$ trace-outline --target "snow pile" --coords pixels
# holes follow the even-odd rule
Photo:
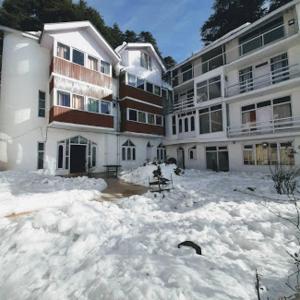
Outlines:
[[[85,177],[81,177],[69,178],[47,175],[40,172],[7,171],[5,172],[0,172],[0,216],[5,216],[14,213],[26,212],[40,209],[46,207],[53,207],[66,205],[68,203],[79,200],[89,200],[99,198],[101,194],[100,191],[106,188],[106,182],[102,179],[92,179]]]
[[[128,170],[121,172],[120,177],[123,181],[139,185],[145,186],[149,186],[149,182],[153,180],[153,170],[157,170],[157,166],[153,164],[147,164],[146,166],[138,167],[137,169],[129,170]],[[170,164],[172,165],[160,164],[160,166],[162,170],[162,175],[166,178],[170,179],[175,177],[174,169],[176,168],[176,165]]]
[[[244,173],[219,173],[189,170],[182,176],[174,176],[174,190],[163,195],[146,194],[123,199],[115,203],[107,202],[74,201],[65,207],[50,208],[14,219],[0,218],[0,299],[64,299],[115,300],[132,299],[197,300],[201,299],[216,300],[230,300],[234,299],[249,300],[256,299],[255,288],[255,268],[263,275],[262,282],[268,287],[270,299],[277,299],[281,296],[291,294],[285,285],[287,275],[292,271],[292,264],[287,255],[285,250],[293,251],[296,247],[293,229],[267,209],[264,202],[254,196],[233,191],[237,188],[243,190],[250,186],[255,187],[257,192],[275,195],[272,181],[263,174],[248,175]],[[156,166],[147,166],[126,174],[127,179],[147,183],[146,178]],[[177,249],[177,244],[189,239],[202,247],[203,256],[196,255],[194,250],[186,248]],[[290,203],[271,201],[266,204],[273,210],[287,215],[290,211]],[[165,169],[174,167],[162,166],[163,175]],[[47,194],[40,194],[41,199]]]

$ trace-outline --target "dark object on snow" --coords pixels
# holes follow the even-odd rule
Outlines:
[[[171,188],[173,188],[173,184],[172,177],[169,179],[163,177],[161,169],[159,165],[158,165],[156,170],[153,171],[153,176],[155,180],[151,182],[149,180],[149,185],[152,187],[151,192],[154,193],[158,192],[161,193],[164,191],[170,191]]]
[[[179,176],[182,174],[182,170],[178,167],[174,169],[174,173]]]
[[[153,176],[154,178],[158,178],[162,176],[162,174],[160,166],[158,166],[156,170],[153,171]]]
[[[173,157],[170,157],[172,158],[168,158],[166,161],[166,164],[177,164],[177,160]]]
[[[202,255],[202,252],[201,247],[194,243],[195,242],[190,241],[187,241],[183,242],[179,244],[178,243],[178,248],[181,248],[183,246],[190,247],[194,249],[195,249],[195,250],[198,255]]]
[[[253,192],[257,189],[252,187],[247,187],[247,189]]]

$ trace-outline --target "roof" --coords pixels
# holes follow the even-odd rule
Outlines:
[[[123,44],[119,46],[114,50],[119,54],[123,51],[128,48],[147,48],[151,52],[158,62],[165,73],[166,69],[166,68],[162,60],[156,51],[151,43],[131,43],[123,42]]]
[[[90,31],[91,34],[95,36],[95,38],[103,44],[112,58],[117,62],[121,61],[120,60],[120,57],[108,43],[95,27],[92,25],[90,21],[78,21],[74,22],[68,22],[52,23],[48,23],[44,24],[43,30],[41,36],[41,40],[42,42],[45,32],[52,32],[64,30],[86,29]]]
[[[215,41],[204,47],[197,52],[181,62],[177,64],[173,67],[169,69],[170,71],[175,69],[196,58],[219,46],[223,45],[226,42],[228,42],[243,34],[262,23],[278,14],[283,11],[286,10],[300,2],[300,0],[295,0],[286,4],[275,10],[263,17],[252,23],[246,23],[235,29],[234,29],[221,37]]]
[[[41,33],[40,31],[32,32],[25,32],[18,30],[5,26],[0,25],[0,31],[2,31],[8,33],[13,33],[19,35],[20,35],[36,40],[38,40]]]

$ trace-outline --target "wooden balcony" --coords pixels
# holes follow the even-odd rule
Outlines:
[[[79,65],[58,57],[54,57],[50,66],[50,74],[53,72],[61,75],[81,81],[89,83],[95,85],[100,86],[107,89],[112,89],[112,77],[107,75],[87,68],[83,66]]]
[[[153,104],[157,105],[162,106],[162,97],[149,93],[141,89],[127,85],[123,83],[121,83],[120,86],[120,99],[122,99],[128,97],[129,97]]]
[[[54,122],[58,122],[74,124],[83,125],[102,127],[109,128],[114,128],[114,123],[113,116],[93,113],[71,109],[67,107],[53,106],[50,110],[50,114],[49,121],[50,123]]]

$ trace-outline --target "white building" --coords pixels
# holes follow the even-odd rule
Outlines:
[[[168,111],[166,118],[166,134],[165,143],[168,155],[177,158],[179,165],[189,168],[198,168],[220,170],[262,170],[270,164],[300,164],[300,154],[294,153],[300,151],[300,37],[299,29],[300,21],[300,1],[293,1],[271,13],[252,24],[246,24],[227,34],[176,66],[169,71],[174,93],[174,100]]]
[[[80,173],[88,171],[101,172],[106,164],[120,164],[124,168],[135,167],[144,163],[147,159],[152,160],[159,155],[161,160],[165,156],[162,146],[163,129],[162,96],[162,74],[165,70],[163,63],[150,44],[123,45],[114,51],[89,22],[65,22],[67,23],[45,24],[42,32],[25,33],[2,27],[4,38],[1,83],[0,114],[0,169],[24,169],[28,170],[45,169],[54,174]],[[134,75],[138,78],[137,82],[132,82]],[[131,73],[131,77],[127,76],[126,70]],[[144,87],[141,86],[141,79],[144,83]],[[133,86],[138,82],[139,86]]]

